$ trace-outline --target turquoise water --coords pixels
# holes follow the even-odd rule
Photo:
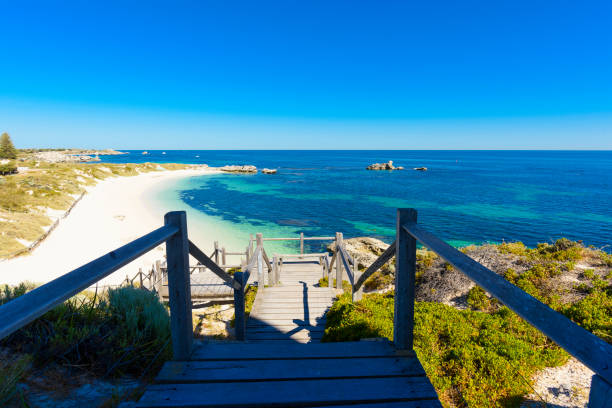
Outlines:
[[[565,237],[600,247],[609,245],[612,231],[612,152],[550,151],[166,151],[151,151],[147,157],[133,151],[128,155],[103,157],[110,162],[161,162],[206,163],[212,166],[227,164],[253,164],[260,168],[278,168],[277,175],[209,175],[182,180],[167,192],[198,214],[246,237],[249,233],[263,232],[265,236],[292,236],[303,232],[308,235],[331,235],[340,230],[346,236],[374,236],[389,242],[393,239],[396,207],[413,207],[419,211],[419,222],[444,239],[457,246],[475,243],[520,240],[531,246]],[[390,172],[365,171],[366,164],[390,160],[410,170]],[[412,171],[417,166],[428,166],[428,172]]]

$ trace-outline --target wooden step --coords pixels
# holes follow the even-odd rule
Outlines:
[[[247,326],[266,326],[289,325],[294,324],[314,326],[319,326],[317,325],[325,326],[326,322],[326,317],[316,317],[310,316],[308,322],[304,321],[303,317],[299,319],[294,317],[288,318],[276,318],[262,317],[256,318],[251,316],[247,322]]]
[[[272,360],[266,361],[264,365],[261,360],[227,361],[206,361],[172,362],[166,363],[156,378],[156,382],[164,383],[173,382],[182,383],[257,380],[274,379],[307,379],[375,377],[386,376],[423,376],[423,369],[416,358],[395,357],[372,358],[339,359]],[[291,366],[291,370],[286,369]]]
[[[359,342],[327,343],[314,343],[306,345],[290,344],[279,347],[272,345],[256,345],[245,342],[206,342],[196,346],[192,354],[192,360],[223,359],[300,358],[326,358],[331,357],[342,358],[395,356],[396,353],[391,343],[387,341],[363,341]]]
[[[296,406],[343,404],[354,402],[379,402],[437,398],[435,391],[425,376],[413,377],[354,378],[310,380],[257,381],[253,382],[245,381],[238,384],[234,382],[182,384],[156,384],[148,387],[136,406],[140,408],[151,407],[247,407]],[[287,370],[293,370],[288,365]]]

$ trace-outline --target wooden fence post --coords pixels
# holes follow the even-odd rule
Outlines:
[[[226,258],[226,250],[224,246],[221,250],[222,256],[222,264],[223,266],[227,265]]]
[[[272,270],[271,277],[269,285],[271,286],[276,285],[278,284],[278,280],[277,275],[278,269],[277,260],[276,256],[273,256],[272,261]]]
[[[257,233],[256,236],[257,259],[258,287],[258,291],[263,291],[265,284],[265,277],[263,269],[263,253],[262,255],[263,247],[263,237],[262,233]]]
[[[189,248],[187,232],[186,213],[181,211],[167,213],[164,217],[165,225],[178,227],[179,231],[166,242],[168,283],[173,353],[173,360],[188,360],[191,355],[193,340],[193,325],[192,320],[189,263]]]
[[[304,255],[304,234],[302,231],[300,234],[300,254]]]
[[[244,282],[244,272],[234,272],[234,279],[241,284],[240,289],[234,289],[235,322],[235,335],[236,339],[240,341],[244,341],[246,336],[246,327],[245,304],[245,290],[246,282]]]
[[[218,241],[215,241],[214,244],[214,254],[215,262],[218,266],[219,264],[219,248]]]
[[[155,272],[154,277],[154,287],[157,292],[159,298],[160,297],[161,299],[161,289],[163,284],[163,280],[161,268],[161,261],[156,259],[154,267]]]
[[[341,232],[337,232],[336,235],[336,289],[342,289],[342,283],[343,277],[342,270],[340,249],[342,245],[342,240],[343,240]],[[330,278],[329,287],[332,287],[332,282]]]
[[[144,288],[143,281],[143,277],[142,268],[139,268],[139,280],[140,288]]]
[[[416,239],[406,232],[402,226],[409,223],[417,223],[417,212],[413,209],[397,209],[396,236],[396,262],[395,285],[394,316],[394,343],[397,349],[413,351],[414,309],[415,285],[416,261]]]
[[[248,264],[250,260],[250,253],[249,253],[250,251],[249,246],[247,246],[245,251],[246,257],[246,263]]]

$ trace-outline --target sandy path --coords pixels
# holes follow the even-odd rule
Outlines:
[[[136,176],[112,178],[100,182],[92,188],[75,207],[67,218],[61,221],[57,228],[31,254],[0,262],[0,284],[15,284],[25,281],[45,283],[62,275],[161,226],[163,222],[163,214],[168,211],[180,210],[184,208],[158,208],[146,198],[148,193],[163,183],[173,179],[208,174],[215,174],[219,172],[208,169],[193,169],[147,173]],[[127,275],[134,276],[140,267],[147,271],[156,259],[162,259],[165,249],[161,246],[122,268],[99,283],[111,285],[120,283]]]

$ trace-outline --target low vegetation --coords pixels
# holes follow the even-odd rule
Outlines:
[[[84,373],[99,378],[114,378],[128,375],[137,378],[148,378],[154,375],[165,361],[172,356],[169,312],[155,294],[142,289],[131,287],[121,287],[109,291],[102,295],[86,292],[73,297],[0,342],[0,346],[16,358],[0,367],[4,378],[8,379],[0,391],[0,405],[4,405],[10,399],[28,399],[17,391],[16,385],[20,381],[28,381],[27,377],[40,378],[42,374],[50,371],[62,373],[66,376],[74,377]],[[0,295],[0,306],[32,289],[33,285],[22,284],[16,287],[4,286]]]
[[[530,394],[534,374],[541,368],[565,364],[569,355],[479,287],[472,284],[462,297],[464,304],[420,301],[415,304],[415,350],[445,407],[518,407],[526,394]],[[552,244],[541,244],[534,248],[528,248],[520,242],[462,249],[465,253],[486,264],[508,280],[603,339],[612,343],[612,274],[609,254],[566,239],[561,239]],[[328,314],[324,341],[347,341],[376,337],[393,338],[393,291],[367,294],[360,301],[351,304],[349,293],[342,294]],[[417,256],[417,285],[427,285],[427,293],[435,290],[428,280],[435,274],[450,277],[460,273],[429,251],[421,250]],[[454,293],[465,286],[446,287],[439,285],[439,289]]]
[[[16,255],[25,249],[27,245],[39,239],[53,222],[50,213],[54,210],[61,212],[67,210],[79,195],[85,191],[87,187],[95,185],[98,181],[115,176],[131,176],[147,172],[167,169],[171,170],[189,167],[188,165],[174,164],[155,164],[151,163],[137,164],[77,163],[50,163],[33,160],[29,155],[19,157],[21,171],[17,174],[10,174],[16,170],[15,161],[0,165],[0,259]]]
[[[257,286],[253,285],[248,285],[245,292],[245,320],[249,318],[254,303],[257,292]],[[235,327],[235,313],[230,322],[231,327]]]

